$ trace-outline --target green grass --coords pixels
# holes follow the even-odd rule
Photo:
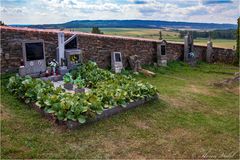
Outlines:
[[[136,78],[142,81],[146,81],[156,86],[160,93],[160,100],[149,103],[145,105],[90,125],[84,126],[80,129],[71,131],[60,127],[54,124],[42,117],[36,112],[8,93],[5,87],[10,75],[1,75],[1,159],[9,158],[11,159],[20,158],[61,158],[65,159],[70,158],[100,159],[115,158],[136,158],[134,159],[146,158],[225,158],[231,159],[239,157],[239,145],[238,141],[239,135],[239,84],[220,88],[214,86],[213,83],[232,77],[231,73],[237,72],[239,68],[221,64],[211,64],[199,63],[197,67],[191,68],[185,64],[180,62],[171,62],[167,68],[159,68],[151,66],[144,66],[157,74],[154,78],[147,78],[140,74]]]
[[[159,29],[155,29],[137,28],[100,28],[101,31],[108,35],[117,35],[121,36],[138,37],[152,39],[159,39]],[[183,42],[183,39],[181,39],[177,36],[179,36],[179,33],[175,31],[163,29],[161,29],[162,33],[162,38],[168,41],[181,42]],[[232,46],[236,46],[236,40],[220,39],[213,39],[213,46],[216,47],[230,48],[231,49],[234,47]],[[199,38],[194,40],[195,44],[200,45],[206,46],[207,44],[208,39],[206,38]],[[74,28],[75,31],[87,32],[91,32],[91,28]]]

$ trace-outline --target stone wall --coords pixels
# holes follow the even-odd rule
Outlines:
[[[78,47],[83,50],[83,57],[84,61],[91,60],[97,62],[100,67],[105,68],[110,67],[111,61],[111,52],[118,51],[122,53],[124,65],[125,67],[129,65],[128,62],[128,57],[132,55],[137,54],[140,58],[141,64],[152,64],[157,61],[157,44],[162,42],[158,40],[153,40],[138,38],[123,37],[119,36],[102,35],[86,33],[78,32],[74,32],[64,31],[66,39],[72,35],[77,33],[78,39]],[[44,40],[45,45],[45,49],[46,59],[49,60],[56,58],[56,50],[58,42],[57,38],[58,38],[57,34],[60,30],[44,30],[24,28],[20,28],[6,27],[5,26],[0,28],[1,30],[1,49],[0,47],[1,72],[16,70],[20,64],[22,57],[22,40],[35,40],[40,39]],[[178,43],[168,42],[166,46],[166,53],[168,61],[173,60],[183,60],[184,44]],[[235,56],[233,50],[229,49],[217,48],[213,48],[214,58],[214,62],[233,63]],[[199,60],[206,60],[206,46],[195,46],[195,51]]]
[[[217,47],[213,47],[213,58],[212,62],[215,63],[215,62],[229,64],[233,64],[237,58],[235,54],[235,50],[222,48]],[[169,54],[167,56],[169,61],[170,60],[183,60],[184,46],[184,44],[183,43],[169,42],[167,46],[167,49]],[[207,47],[205,46],[194,45],[194,52],[197,59],[201,61],[206,61],[206,55]]]
[[[1,28],[1,57],[0,55],[1,61],[1,72],[14,70],[18,68],[22,58],[23,60],[22,45],[22,41],[25,40],[34,40],[43,39],[45,44],[45,49],[46,59],[50,59],[55,57],[57,42],[56,33],[50,32],[41,32],[30,30],[20,30],[8,28]]]
[[[213,47],[213,62],[218,62],[223,63],[232,64],[236,61],[237,57],[236,55],[236,51],[235,51],[231,49],[225,49],[221,48]]]
[[[166,48],[166,53],[168,61],[175,60],[183,60],[184,46],[183,44],[179,43],[168,42]]]
[[[114,51],[123,53],[122,54],[123,64],[125,67],[128,66],[128,57],[135,54],[139,55],[139,56],[141,63],[145,64],[149,64],[153,63],[153,62],[156,57],[156,42],[151,41],[137,40],[127,39],[118,37],[118,38],[99,36],[79,35],[78,38],[78,42],[79,48],[83,49],[83,53],[84,61],[88,60],[92,60],[96,62],[97,62],[100,67],[105,68],[110,67],[111,63],[111,52],[115,52]]]

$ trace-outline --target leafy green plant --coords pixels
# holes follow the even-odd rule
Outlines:
[[[71,74],[70,73],[66,73],[63,78],[65,84],[66,83],[73,83],[74,82]]]
[[[74,84],[77,85],[78,88],[84,88],[85,87],[85,83],[84,79],[81,78],[81,75],[80,75],[74,80]]]
[[[85,80],[85,83],[86,87],[93,88],[95,87],[97,82],[106,80],[115,78],[114,77],[114,73],[113,75],[111,72],[98,68],[96,63],[91,61],[87,62],[89,63],[83,64],[76,69],[71,72],[72,76],[72,77],[77,78],[80,74],[81,76],[81,78]]]

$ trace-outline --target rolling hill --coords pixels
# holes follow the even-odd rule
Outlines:
[[[209,23],[205,23],[185,22],[165,21],[144,20],[75,20],[69,22],[58,24],[49,24],[29,25],[13,25],[11,26],[38,28],[44,29],[49,28],[89,28],[97,26],[97,27],[104,28],[163,28],[182,29],[196,29],[207,30],[222,29],[220,30],[229,29],[236,29],[238,25],[232,24],[225,24]]]

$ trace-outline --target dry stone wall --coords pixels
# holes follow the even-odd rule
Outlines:
[[[119,36],[101,35],[92,34],[88,33],[64,31],[65,35],[65,39],[69,38],[72,34],[77,34],[78,40],[78,47],[83,50],[83,57],[84,61],[92,60],[98,63],[99,67],[105,68],[110,67],[111,63],[111,52],[122,52],[123,63],[124,67],[128,66],[128,57],[132,55],[138,55],[142,64],[152,64],[157,62],[157,44],[162,42],[158,40],[153,40],[137,38],[123,37]],[[45,49],[46,59],[49,60],[56,58],[56,50],[58,43],[58,38],[57,34],[60,30],[44,30],[25,28],[4,27],[6,26],[0,28],[1,30],[1,43],[0,52],[1,68],[1,72],[5,72],[17,69],[20,65],[21,59],[23,59],[22,50],[22,41],[27,40],[36,40],[40,39],[44,40],[45,45]],[[168,61],[175,60],[183,60],[184,45],[179,43],[168,42],[166,46],[166,54]],[[229,49],[217,48],[213,48],[213,52],[214,62],[233,63],[234,59],[236,58],[233,50]],[[206,46],[195,46],[195,51],[199,60],[206,60]]]

